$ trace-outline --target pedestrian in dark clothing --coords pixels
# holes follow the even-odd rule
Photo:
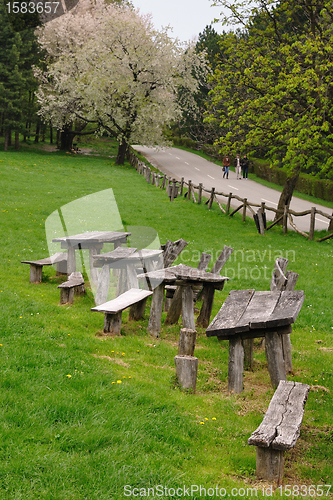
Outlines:
[[[226,178],[228,179],[229,173],[230,163],[231,163],[229,155],[226,155],[223,159],[223,178],[227,177]]]
[[[243,179],[247,179],[248,178],[249,162],[246,153],[243,158],[241,160],[241,165],[243,173]]]

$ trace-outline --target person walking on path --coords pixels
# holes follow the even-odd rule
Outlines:
[[[241,179],[241,161],[240,156],[238,153],[235,160],[235,169],[237,180],[240,179]]]
[[[223,159],[223,178],[227,177],[226,178],[228,179],[229,174],[230,162],[231,164],[229,155],[226,155]]]
[[[248,178],[249,162],[249,161],[246,154],[245,154],[241,161],[241,165],[243,172],[243,179],[247,179]]]

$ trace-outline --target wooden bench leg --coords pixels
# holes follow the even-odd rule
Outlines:
[[[280,380],[287,380],[284,360],[283,356],[283,352],[281,335],[276,332],[266,334],[265,339],[265,349],[269,372],[273,388],[275,389],[278,387]]]
[[[195,393],[197,377],[198,362],[198,358],[190,356],[184,355],[178,355],[174,357],[176,369],[176,375],[179,383],[183,388],[191,390]]]
[[[41,283],[42,281],[42,270],[43,266],[36,265],[34,264],[30,264],[30,275],[29,282],[32,283]]]
[[[282,483],[283,474],[284,468],[284,451],[280,450],[274,450],[271,446],[267,448],[256,446],[256,472],[257,478],[261,480],[272,481],[276,481],[278,486]]]
[[[122,310],[117,313],[105,313],[105,317],[104,324],[103,332],[106,333],[115,334],[120,335],[121,329]]]
[[[208,284],[204,284],[202,297],[203,301],[199,316],[198,317],[196,322],[198,326],[203,326],[201,327],[206,328],[209,326],[211,313],[212,311],[214,296],[215,290],[214,286]]]
[[[184,286],[182,293],[182,319],[183,327],[188,329],[195,330],[194,308],[193,299],[193,292],[191,286]]]
[[[166,325],[171,324],[176,324],[178,321],[182,311],[182,295],[183,287],[181,286],[177,286],[172,299],[167,316],[165,322]]]
[[[110,266],[106,263],[100,270],[98,276],[97,291],[96,289],[95,303],[97,306],[102,304],[106,302],[109,288],[110,280]]]
[[[146,304],[147,300],[148,297],[144,299],[131,306],[129,312],[129,320],[132,321],[132,320],[137,321],[143,318]]]
[[[247,370],[252,370],[253,366],[253,351],[254,343],[253,339],[243,339],[244,357],[244,369]]]
[[[73,302],[74,292],[74,288],[61,288],[60,295],[60,304],[72,304]]]
[[[228,376],[228,391],[235,393],[241,393],[243,390],[243,372],[244,354],[244,350],[241,337],[240,336],[236,336],[229,340],[229,353]]]
[[[195,348],[196,336],[196,330],[184,328],[182,328],[180,332],[179,343],[178,351],[178,355],[184,355],[193,356]]]
[[[155,337],[158,337],[161,329],[161,319],[163,306],[164,292],[164,284],[163,282],[155,288],[153,294],[150,314],[148,326],[147,330]]]
[[[74,295],[76,296],[85,295],[86,293],[85,285],[83,284],[75,287],[74,288]]]
[[[293,369],[292,362],[291,347],[290,334],[284,334],[281,336],[282,340],[283,353],[285,365],[285,369],[287,373],[292,373]]]

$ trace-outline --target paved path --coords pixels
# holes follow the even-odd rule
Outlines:
[[[276,209],[280,195],[280,192],[264,186],[249,179],[236,180],[236,173],[230,170],[229,179],[223,179],[221,167],[211,162],[206,160],[195,154],[175,148],[170,148],[159,150],[135,145],[134,148],[148,159],[151,164],[167,175],[180,181],[183,176],[186,182],[190,180],[197,185],[201,182],[206,189],[210,189],[214,186],[216,191],[235,194],[242,198],[247,198],[249,202],[260,203],[263,201],[268,205]],[[327,214],[332,214],[332,209],[310,202],[293,197],[290,207],[293,211],[300,212],[311,209],[313,205]],[[310,225],[310,215],[301,217],[294,217],[294,221],[299,229],[308,232]],[[328,220],[320,215],[316,215],[316,230],[328,229]],[[275,213],[268,210],[266,219],[273,220]],[[233,200],[235,206],[239,206],[239,202]],[[224,197],[223,202],[227,202]]]

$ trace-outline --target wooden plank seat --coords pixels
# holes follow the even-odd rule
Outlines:
[[[28,264],[30,265],[30,280],[29,278],[30,283],[41,283],[42,279],[42,270],[43,266],[56,264],[57,268],[57,274],[67,274],[67,253],[62,252],[58,252],[51,256],[43,259],[31,261],[21,261],[21,263]]]
[[[60,288],[60,304],[65,304],[69,303],[72,304],[74,295],[81,295],[85,294],[84,280],[82,274],[79,272],[72,272],[69,277],[67,281],[59,285],[58,288]]]
[[[306,402],[310,388],[309,385],[291,381],[287,381],[281,380],[272,398],[267,411],[263,420],[259,427],[254,431],[248,440],[248,444],[256,446],[256,473],[258,479],[270,481],[276,481],[279,486],[282,481],[284,465],[284,452],[294,447],[300,434],[300,430]]]
[[[120,334],[121,328],[121,323],[122,311],[130,307],[129,320],[137,320],[142,319],[147,298],[154,293],[147,290],[132,288],[114,299],[93,308],[91,310],[105,313],[105,318],[103,332],[109,334]]]

